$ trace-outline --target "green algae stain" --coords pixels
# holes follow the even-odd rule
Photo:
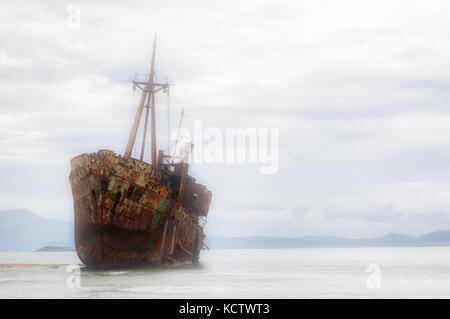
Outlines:
[[[165,211],[165,202],[163,198],[159,203],[157,207],[154,215],[151,222],[150,229],[151,231],[155,231],[159,226],[160,224]]]

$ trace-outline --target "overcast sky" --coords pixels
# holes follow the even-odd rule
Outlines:
[[[275,1],[95,1],[48,1],[2,1],[0,5],[0,209],[27,208],[41,215],[62,220],[72,220],[73,213],[71,192],[68,180],[71,158],[79,154],[107,148],[123,154],[136,102],[130,83],[135,74],[147,72],[154,32],[158,33],[157,73],[169,76],[174,85],[171,93],[172,125],[176,124],[181,108],[186,110],[186,127],[195,119],[202,119],[205,126],[224,128],[269,127],[280,128],[280,171],[273,175],[262,175],[255,165],[196,165],[193,169],[196,178],[214,192],[207,229],[209,235],[261,235],[294,236],[321,234],[363,237],[395,232],[414,234],[450,228],[450,2],[442,0],[408,1],[317,0]],[[80,28],[75,28],[69,15],[73,12],[72,2],[81,10]],[[165,123],[166,99],[160,98],[160,123]],[[161,134],[160,145],[166,142]]]

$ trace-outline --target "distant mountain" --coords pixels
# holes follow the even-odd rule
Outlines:
[[[444,230],[446,231],[441,231],[433,232],[422,235],[419,239],[422,243],[436,244],[440,243],[447,246],[450,240],[450,230]]]
[[[34,251],[45,246],[61,246],[74,247],[73,224],[67,223],[45,218],[35,214],[31,211],[20,209],[12,209],[8,210],[0,211],[0,251]]]
[[[450,230],[428,233],[418,237],[413,237],[395,233],[388,234],[384,236],[380,237],[364,239],[352,239],[343,237],[323,236],[306,236],[294,238],[264,237],[207,237],[207,245],[211,248],[311,248],[315,247],[319,248],[348,247],[410,247],[433,246],[450,246]]]
[[[290,248],[365,247],[409,247],[432,246],[450,246],[450,230],[426,233],[418,238],[395,233],[391,233],[381,237],[362,239],[354,239],[332,236],[307,236],[292,238],[255,236],[257,237],[221,237],[207,236],[207,245],[211,248]],[[28,210],[15,209],[0,211],[0,251],[35,251],[42,248],[56,250],[54,247],[74,248],[73,224],[50,219],[39,216]]]

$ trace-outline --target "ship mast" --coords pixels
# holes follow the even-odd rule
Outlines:
[[[142,90],[142,94],[129,137],[127,146],[123,157],[126,159],[130,158],[132,153],[144,108],[146,109],[143,135],[140,158],[141,162],[143,160],[144,156],[149,114],[150,112],[151,136],[151,163],[156,169],[158,165],[157,160],[156,131],[156,123],[155,100],[155,93],[167,89],[169,85],[166,83],[155,83],[155,69],[154,71],[155,64],[156,38],[156,34],[155,36],[153,46],[149,77],[147,82],[133,81],[133,85]]]
[[[156,155],[156,130],[155,107],[155,101],[154,78],[154,66],[155,58],[156,38],[156,34],[154,40],[152,57],[151,68],[151,72],[149,78],[149,85],[151,88],[151,143],[151,162],[155,167],[157,166]]]

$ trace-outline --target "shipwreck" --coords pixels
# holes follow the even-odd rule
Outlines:
[[[127,145],[123,156],[108,150],[101,150],[92,154],[82,154],[72,159],[70,179],[74,202],[75,248],[80,259],[86,266],[99,268],[120,267],[143,264],[174,264],[195,263],[199,261],[200,251],[206,247],[204,243],[205,237],[203,229],[205,225],[212,196],[211,192],[189,175],[189,164],[183,157],[167,154],[160,150],[157,152],[155,95],[159,92],[167,92],[169,88],[168,81],[159,81],[155,73],[155,59],[156,37],[151,60],[150,73],[140,80],[133,81],[134,87],[139,89],[141,95]],[[137,135],[141,124],[142,140],[139,159],[132,157]],[[150,162],[144,162],[145,149],[148,132],[150,136]]]

